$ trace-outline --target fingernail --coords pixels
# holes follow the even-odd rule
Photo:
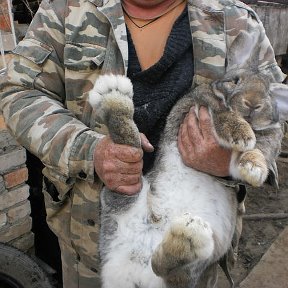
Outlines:
[[[194,114],[196,113],[196,108],[197,107],[193,106],[190,108],[190,112]]]
[[[133,147],[132,148],[133,153],[137,154],[141,153],[141,150],[139,148]]]
[[[154,148],[152,144],[149,142],[147,142],[147,144],[150,148]]]

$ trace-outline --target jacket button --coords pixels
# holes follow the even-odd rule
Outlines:
[[[83,171],[80,171],[82,172],[78,172],[80,173],[78,174],[81,179],[86,179],[87,178],[87,174]]]
[[[94,0],[94,3],[97,5],[95,6],[102,7],[103,5],[103,0]]]
[[[99,273],[97,269],[93,267],[89,269],[95,273]]]
[[[95,226],[95,221],[92,219],[88,219],[87,221],[88,225],[93,226]]]

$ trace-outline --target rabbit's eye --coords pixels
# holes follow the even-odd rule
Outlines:
[[[259,110],[263,107],[261,106],[263,105],[260,104],[256,105],[254,109],[257,110]]]
[[[240,80],[240,76],[239,78],[238,76],[233,79],[234,84],[239,84]]]

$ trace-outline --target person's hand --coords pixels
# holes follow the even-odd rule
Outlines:
[[[116,192],[128,195],[132,195],[140,191],[142,186],[141,176],[142,174],[143,161],[142,159],[144,150],[151,153],[154,149],[144,134],[140,134],[142,146],[143,150],[126,145],[115,144],[109,136],[104,137],[98,144],[94,152],[94,165],[96,173],[103,182],[107,188]]]
[[[231,151],[220,147],[212,132],[213,126],[207,109],[203,107],[199,108],[198,119],[195,112],[195,107],[192,107],[180,127],[178,137],[178,147],[184,164],[195,169],[215,176],[223,177],[229,175],[229,167],[231,156]]]

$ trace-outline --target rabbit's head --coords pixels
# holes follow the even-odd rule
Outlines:
[[[227,76],[220,80],[218,80],[212,83],[212,88],[215,95],[224,101],[225,105],[241,115],[247,122],[251,124],[252,128],[256,130],[262,129],[276,122],[278,122],[279,118],[277,110],[277,106],[275,102],[272,98],[269,92],[269,87],[270,83],[269,78],[258,73],[247,72],[243,72],[240,74],[236,74]]]

